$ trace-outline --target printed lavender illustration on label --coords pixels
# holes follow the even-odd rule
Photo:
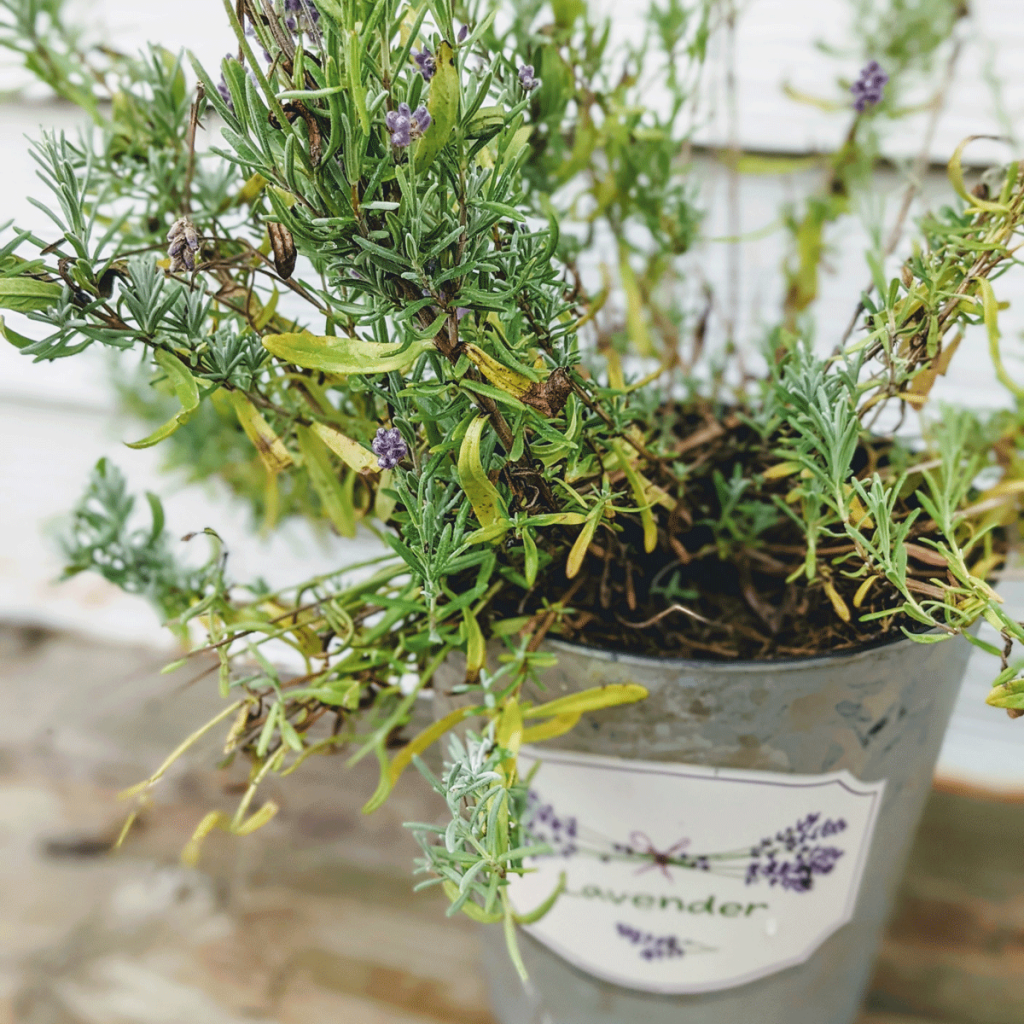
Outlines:
[[[532,872],[511,882],[512,901],[525,909],[545,898],[565,873],[567,888],[552,911],[526,930],[581,969],[629,988],[670,993],[710,991],[742,984],[803,961],[851,917],[885,782],[863,783],[845,772],[809,776],[633,761],[531,748],[520,754],[524,774],[538,758],[542,762],[531,784],[523,822],[532,842],[546,848],[527,862]]]

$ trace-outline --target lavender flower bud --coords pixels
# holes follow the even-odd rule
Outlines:
[[[518,76],[524,91],[531,92],[539,87],[542,83],[541,79],[534,77],[534,66],[530,65],[524,65],[519,68]]]
[[[179,272],[185,269],[192,272],[196,266],[196,254],[200,253],[201,243],[199,235],[192,221],[187,217],[183,217],[176,220],[167,234],[168,248],[168,255],[171,261],[169,269],[173,272]]]
[[[463,43],[468,36],[469,32],[469,24],[464,24],[461,28],[458,34],[457,39],[457,43]]]
[[[430,81],[436,72],[436,59],[430,50],[425,47],[422,52],[413,51],[413,59],[425,81]]]
[[[861,71],[859,76],[850,89],[855,99],[854,108],[859,112],[863,112],[867,106],[879,103],[883,97],[884,87],[888,80],[888,76],[876,61],[871,61]]]
[[[250,37],[256,38],[256,32],[254,26],[250,23],[246,22],[245,34]],[[269,51],[261,47],[265,61],[270,64],[273,60],[273,57]]]
[[[309,29],[314,28],[319,24],[320,14],[312,0],[284,0],[284,12],[296,15],[285,19],[285,24],[292,33],[296,33],[301,29]]]
[[[391,143],[398,148],[408,147],[414,139],[424,134],[431,123],[431,116],[423,105],[412,111],[407,103],[401,103],[396,111],[389,111],[385,118],[386,127],[391,134]]]
[[[293,235],[285,226],[279,223],[269,222],[267,227],[276,269],[280,277],[286,280],[290,278],[295,268],[297,256]]]
[[[378,465],[381,470],[388,470],[395,468],[401,460],[408,456],[408,448],[398,428],[385,429],[381,426],[377,431],[371,446],[373,453],[378,456]]]

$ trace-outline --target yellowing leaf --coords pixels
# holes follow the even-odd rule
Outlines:
[[[476,345],[469,343],[464,346],[465,352],[468,357],[491,383],[517,398],[521,398],[530,390],[534,382],[522,374],[505,366]]]
[[[823,585],[826,594],[829,598],[837,615],[846,623],[850,622],[851,618],[851,612],[841,596],[830,581],[825,581]]]
[[[571,549],[566,564],[566,577],[572,579],[578,574],[598,524],[603,514],[603,505],[597,510],[587,517],[582,529]]]
[[[199,406],[200,398],[197,382],[187,367],[171,353],[164,350],[158,350],[153,358],[165,373],[182,408],[180,412],[150,435],[139,441],[125,444],[130,448],[140,449],[152,446],[174,433],[180,426],[187,422]]]
[[[296,428],[298,441],[304,464],[314,488],[321,500],[324,512],[341,535],[352,539],[356,533],[356,518],[354,509],[343,488],[337,472],[331,462],[327,447],[313,430],[300,425]]]
[[[229,396],[243,430],[255,446],[262,462],[272,476],[278,474],[292,464],[291,456],[284,444],[263,417],[242,392],[232,391]]]
[[[874,576],[870,576],[865,579],[856,592],[853,601],[854,606],[858,609],[862,607],[863,603],[866,598],[869,591],[877,578]]]
[[[983,307],[983,316],[989,339],[989,353],[999,381],[1017,398],[1024,398],[1024,390],[1012,380],[1002,361],[999,344],[1001,335],[998,325],[998,304],[991,284],[987,278],[979,278],[978,287]]]
[[[480,713],[485,709],[478,706],[467,706],[453,711],[424,730],[402,748],[385,768],[376,791],[363,808],[363,813],[369,813],[382,805],[405,769],[411,763],[414,756],[420,754],[450,730],[468,718]]]
[[[483,634],[476,617],[468,607],[462,610],[464,631],[467,647],[467,674],[475,679],[486,662],[486,644]]]
[[[793,462],[784,462],[775,464],[764,471],[763,476],[766,480],[780,479],[798,472],[801,467],[799,463]]]
[[[520,749],[523,733],[523,717],[521,708],[518,701],[515,697],[510,697],[503,706],[496,729],[496,740],[500,746],[510,751],[514,758]]]
[[[449,42],[441,41],[435,54],[436,70],[430,84],[430,91],[427,107],[432,121],[423,137],[417,143],[414,160],[417,173],[426,170],[451,138],[457,123],[459,106],[459,81],[454,52]]]
[[[948,177],[955,191],[968,205],[987,212],[1000,213],[1006,212],[1007,208],[1004,204],[992,202],[973,195],[967,190],[964,180],[962,164],[962,157],[965,149],[973,140],[986,139],[997,141],[1008,141],[999,136],[981,135],[972,135],[967,137],[959,144],[951,157],[947,166]]]
[[[644,311],[644,305],[639,284],[628,257],[628,252],[624,246],[620,248],[620,278],[627,302],[627,334],[638,355],[652,357],[656,355]]]
[[[181,862],[188,867],[195,867],[198,863],[203,840],[216,828],[229,829],[231,821],[230,816],[222,811],[210,811],[201,821],[181,854]]]
[[[481,414],[472,421],[463,439],[458,460],[458,471],[461,484],[482,527],[489,527],[506,518],[503,501],[497,489],[488,478],[481,461],[481,433],[489,418]],[[497,540],[502,534],[498,534],[491,540]]]
[[[611,443],[630,485],[635,500],[640,509],[640,513],[644,534],[644,546],[647,553],[652,553],[657,545],[657,529],[652,510],[646,499],[646,489],[649,482],[642,477],[632,463],[621,440],[616,439]]]
[[[377,468],[377,458],[372,452],[334,427],[323,423],[317,422],[312,425],[311,430],[347,465],[358,472],[364,472],[368,470]]]
[[[579,712],[557,715],[544,722],[525,728],[522,735],[522,743],[534,743],[558,737],[572,730],[580,720],[581,716]]]
[[[345,375],[385,373],[404,370],[421,355],[433,347],[433,342],[427,339],[416,341],[403,350],[403,343],[373,343],[356,338],[323,336],[301,333],[285,333],[263,337],[263,345],[275,356],[296,365],[325,372]]]
[[[648,697],[650,691],[638,684],[610,684],[578,692],[523,710],[523,719],[571,714],[579,714],[604,708],[637,702]]]

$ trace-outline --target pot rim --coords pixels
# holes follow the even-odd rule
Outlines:
[[[649,668],[676,668],[716,675],[759,672],[770,673],[777,669],[785,669],[790,671],[815,670],[841,661],[846,664],[871,657],[884,650],[918,643],[905,635],[896,638],[877,641],[864,646],[804,657],[793,656],[758,660],[740,659],[733,661],[671,657],[658,657],[596,647],[556,638],[545,638],[543,645],[589,656],[598,661],[607,661]],[[936,635],[939,631],[934,629],[923,632],[921,636]],[[955,635],[948,639],[955,640]]]

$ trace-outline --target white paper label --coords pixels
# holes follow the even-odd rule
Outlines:
[[[536,841],[550,844],[555,853],[526,859],[533,872],[511,880],[509,892],[517,912],[527,914],[548,898],[565,872],[566,889],[548,914],[525,930],[583,971],[624,987],[660,993],[699,993],[737,986],[803,962],[852,915],[885,783],[863,783],[845,771],[811,776],[626,760],[530,747],[519,753],[523,777],[538,759],[542,762],[531,783],[527,824]]]

